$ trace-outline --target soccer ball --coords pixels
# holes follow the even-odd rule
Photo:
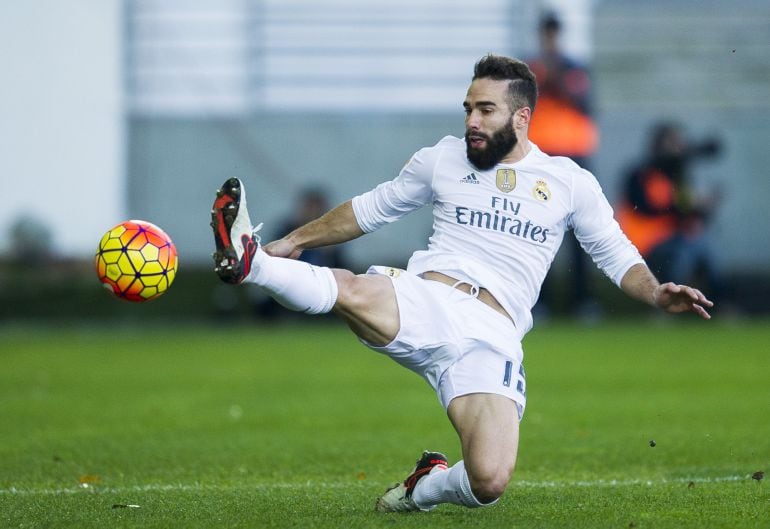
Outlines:
[[[117,225],[104,234],[99,243],[95,257],[95,265],[97,274],[104,287],[120,299],[135,302],[144,302],[158,297],[168,289],[176,276],[177,268],[177,251],[169,236],[160,228],[149,222],[138,220],[128,220]]]

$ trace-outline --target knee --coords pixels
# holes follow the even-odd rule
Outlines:
[[[389,312],[397,313],[395,292],[390,279],[383,275],[357,275],[347,270],[335,270],[333,272],[338,288],[337,304],[344,312],[360,314],[364,312],[371,312],[373,307],[382,308]]]
[[[477,500],[482,503],[490,503],[501,497],[504,493],[510,481],[513,470],[513,468],[490,468],[486,470],[482,469],[474,471],[468,470],[468,476],[472,491]]]
[[[337,302],[343,307],[349,309],[355,309],[366,305],[367,299],[366,283],[364,279],[346,270],[334,270],[334,274],[338,287],[338,293]]]

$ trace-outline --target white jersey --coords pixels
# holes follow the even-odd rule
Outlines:
[[[426,250],[414,252],[407,269],[417,275],[427,271],[436,271],[487,289],[510,314],[522,337],[532,326],[531,309],[537,300],[541,286],[567,230],[574,229],[576,237],[598,266],[618,285],[629,268],[644,261],[613,218],[613,211],[594,176],[567,158],[546,156],[535,144],[523,159],[513,164],[501,164],[482,172],[467,160],[465,141],[448,135],[435,146],[419,150],[395,179],[352,199],[353,210],[360,228],[367,234],[428,203],[433,205],[433,232]]]

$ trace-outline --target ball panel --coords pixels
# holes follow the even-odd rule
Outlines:
[[[114,280],[121,294],[127,294],[133,291],[136,291],[136,286],[134,286],[135,277],[128,275],[123,274],[118,277]]]
[[[160,262],[156,261],[149,262],[145,262],[140,270],[143,278],[147,277],[151,277],[153,275],[159,275],[163,273],[164,269]]]
[[[95,265],[97,276],[101,278],[106,275],[106,263],[103,257],[100,253],[97,253],[95,257]]]
[[[158,288],[154,287],[146,287],[138,294],[142,299],[147,300],[153,299],[162,293]]]
[[[156,233],[147,231],[145,234],[149,242],[156,247],[160,247],[165,245],[169,242],[166,237],[164,237],[165,234]]]
[[[122,246],[128,247],[133,239],[137,236],[137,229],[125,229],[120,235],[117,239],[121,242]]]
[[[154,244],[150,243],[141,247],[140,251],[142,258],[146,261],[158,261],[159,256],[160,248]]]
[[[120,238],[122,234],[126,232],[127,228],[124,224],[119,224],[110,230],[105,236],[108,236],[112,238],[116,238],[118,239]]]
[[[123,272],[118,264],[114,263],[106,266],[106,268],[104,276],[112,281],[116,282],[123,276]]]
[[[120,250],[123,246],[121,241],[120,241],[119,237],[114,237],[107,233],[102,239],[100,246],[100,250]]]
[[[104,251],[99,254],[102,260],[107,264],[116,264],[123,253],[121,250],[107,250],[109,251]]]
[[[170,261],[170,248],[167,244],[158,249],[158,253],[157,260],[164,268],[168,268],[172,264]]]
[[[125,273],[129,273],[133,271],[135,273],[141,270],[145,262],[141,252],[139,249],[128,249],[125,255],[127,259],[130,264],[130,268],[123,269]]]

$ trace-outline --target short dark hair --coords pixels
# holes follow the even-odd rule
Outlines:
[[[520,60],[498,55],[488,54],[475,64],[473,80],[484,78],[495,80],[509,80],[509,105],[512,112],[527,105],[534,111],[537,98],[537,86],[535,76],[527,64]]]

